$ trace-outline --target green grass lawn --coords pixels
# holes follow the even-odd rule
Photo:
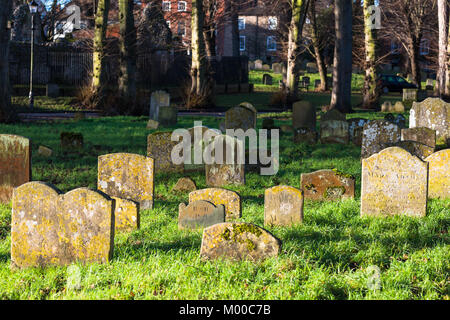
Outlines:
[[[361,218],[359,212],[361,174],[360,148],[352,145],[315,145],[293,144],[291,133],[280,137],[280,171],[274,176],[261,176],[255,172],[247,172],[245,186],[229,187],[241,194],[243,207],[241,221],[264,225],[264,189],[281,184],[300,187],[300,174],[326,168],[335,168],[356,177],[356,199],[334,202],[305,202],[303,224],[292,227],[271,227],[267,229],[284,242],[279,257],[260,262],[200,261],[199,254],[202,235],[200,231],[181,231],[177,229],[178,206],[180,202],[188,203],[188,194],[173,194],[171,189],[183,174],[160,174],[155,177],[155,209],[141,211],[141,229],[133,232],[117,234],[115,238],[114,257],[109,264],[78,264],[79,287],[68,286],[73,269],[65,267],[33,268],[22,270],[10,270],[10,231],[11,209],[9,205],[0,205],[0,298],[5,299],[443,299],[449,299],[450,221],[450,200],[429,200],[426,218],[391,217],[387,218]],[[96,187],[98,155],[115,152],[131,152],[146,155],[146,117],[115,117],[85,120],[0,125],[0,133],[20,134],[33,140],[32,165],[33,179],[52,183],[65,192],[78,187]],[[85,143],[83,151],[75,155],[64,155],[59,149],[59,136],[62,131],[83,132]],[[204,125],[217,128],[220,119],[209,117],[181,117],[179,127],[192,127],[194,120],[202,120]],[[368,284],[371,266],[378,266],[381,271],[381,288],[373,291]],[[50,158],[43,158],[36,153],[40,143],[53,148],[56,153]],[[204,172],[188,173],[200,188],[206,187]],[[365,112],[351,115],[377,119],[383,115]],[[276,125],[291,124],[285,120],[276,120]]]

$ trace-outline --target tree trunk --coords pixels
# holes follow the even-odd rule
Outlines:
[[[105,79],[105,44],[106,32],[108,21],[108,15],[110,3],[110,0],[98,0],[98,2],[95,20],[94,40],[93,61],[93,74],[92,85],[93,89],[99,97],[100,101],[104,101]]]
[[[421,89],[421,76],[420,67],[418,63],[419,54],[420,50],[420,40],[416,39],[414,39],[410,42],[408,52],[409,52],[409,56],[411,71],[412,79],[412,83],[416,85],[419,90]]]
[[[366,58],[365,63],[365,75],[363,93],[363,102],[362,107],[368,109],[377,109],[379,105],[379,91],[377,85],[377,30],[371,26],[372,21],[372,12],[368,9],[375,4],[375,0],[364,0],[363,9],[364,18],[365,48],[365,54]]]
[[[241,56],[240,55],[240,39],[239,35],[238,18],[237,4],[234,2],[237,0],[231,0],[231,23],[232,43],[232,56],[237,57]]]
[[[334,10],[335,14],[335,23],[336,35],[334,57],[333,80],[333,86],[330,105],[330,108],[335,108],[344,113],[351,112],[351,91],[352,69],[352,0],[335,0],[335,6]]]
[[[288,46],[287,63],[287,83],[286,85],[289,91],[291,101],[294,100],[298,97],[298,90],[300,55],[302,33],[308,7],[310,0],[292,0],[292,13],[291,22],[289,28]]]
[[[438,69],[436,81],[436,90],[438,94],[442,97],[445,93],[445,88],[447,68],[447,57],[448,35],[448,29],[447,31],[448,23],[448,11],[447,0],[438,0],[438,13],[439,35],[439,46],[438,65]]]
[[[205,87],[206,79],[206,70],[205,47],[203,35],[203,26],[204,18],[203,5],[202,0],[192,0],[191,34],[191,48],[192,54],[191,77],[191,92],[201,96],[202,91]]]
[[[7,22],[10,17],[11,4],[11,0],[6,0],[0,7],[0,122],[9,122],[14,120],[15,113],[12,108],[11,103],[10,89],[9,72],[9,45],[10,31],[7,26]]]
[[[119,79],[119,91],[122,97],[128,102],[133,103],[136,96],[136,31],[134,21],[133,8],[134,4],[134,0],[119,0],[120,33],[121,34],[120,43],[120,64],[121,75]]]
[[[320,79],[320,86],[317,90],[322,92],[328,90],[328,84],[326,80],[327,76],[327,72],[325,63],[322,50],[320,48],[319,37],[317,23],[315,7],[316,3],[315,0],[310,4],[311,12],[311,26],[312,28],[311,39],[317,66]]]

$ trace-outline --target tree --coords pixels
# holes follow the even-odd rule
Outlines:
[[[292,0],[291,5],[292,14],[289,29],[287,63],[287,86],[290,95],[290,99],[295,100],[298,94],[299,66],[300,64],[300,58],[302,43],[302,33],[310,0]]]
[[[10,31],[8,27],[8,19],[9,21],[12,5],[11,0],[5,0],[0,7],[0,122],[8,122],[14,119],[15,114],[11,106],[10,86],[9,75],[9,47]]]
[[[192,0],[191,32],[191,49],[192,53],[191,76],[191,93],[201,96],[206,84],[206,70],[205,47],[203,33],[204,17],[203,4],[202,0]]]
[[[448,94],[448,90],[446,90],[446,79],[449,75],[448,74],[447,48],[448,44],[448,5],[448,0],[437,0],[438,8],[439,41],[438,67],[436,82],[436,88],[437,93],[441,96]]]
[[[133,10],[134,4],[134,0],[119,0],[120,38],[120,69],[121,71],[119,79],[119,91],[122,98],[131,103],[134,101],[136,94],[136,29],[135,27]]]
[[[351,112],[351,91],[352,69],[352,0],[335,0],[335,5],[334,9],[335,15],[335,30],[336,34],[334,56],[333,81],[333,86],[330,105],[330,109],[335,108],[342,112],[346,113]]]

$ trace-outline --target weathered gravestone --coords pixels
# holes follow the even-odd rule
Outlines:
[[[225,112],[225,129],[241,129],[245,131],[251,128],[256,128],[256,121],[257,115],[253,107],[249,107],[242,104],[231,108]]]
[[[434,80],[432,79],[426,79],[426,90],[433,90],[434,88]]]
[[[114,245],[114,203],[112,199],[101,193],[85,188],[79,188],[63,194],[54,186],[40,182],[30,182],[20,186],[14,190],[12,202],[11,241],[11,259],[14,266],[19,267],[30,267],[52,265],[66,265],[78,262],[90,262],[103,263],[107,262],[112,258]]]
[[[428,198],[435,198],[446,199],[450,198],[450,149],[445,149],[434,153],[425,159],[429,164],[428,187]]]
[[[71,132],[63,132],[60,134],[61,148],[63,152],[76,152],[80,151],[83,147],[84,143],[83,135],[81,133]]]
[[[427,197],[427,185],[428,163],[421,160],[404,149],[397,147],[391,147],[385,149],[378,153],[372,155],[368,158],[362,160],[361,201],[361,216],[402,215],[422,217],[426,215]]]
[[[316,200],[336,200],[341,199],[354,198],[355,192],[355,179],[350,175],[345,174],[335,170],[321,170],[314,172],[301,174],[301,179],[300,184],[305,199]]]
[[[225,206],[226,217],[226,221],[228,221],[242,217],[241,216],[241,199],[238,193],[230,190],[219,188],[207,188],[205,189],[197,190],[189,193],[189,203],[201,200],[207,201],[212,203],[216,206],[223,205]]]
[[[148,135],[147,140],[147,156],[154,159],[154,167],[156,173],[165,172],[181,172],[185,169],[183,164],[173,164],[171,156],[172,149],[180,142],[171,140],[172,132],[156,132]]]
[[[206,185],[213,187],[220,187],[231,184],[240,185],[245,184],[245,156],[244,147],[242,141],[230,136],[225,135],[216,136],[216,137],[205,149],[205,153],[211,155],[211,159],[205,160]]]
[[[13,189],[27,182],[31,181],[31,143],[29,139],[20,136],[5,134],[0,134],[0,203],[9,203],[12,197]]]
[[[393,109],[391,101],[385,101],[381,106],[381,112],[392,112]]]
[[[258,70],[262,70],[263,66],[263,64],[262,60],[258,59],[254,61],[255,69]]]
[[[48,97],[55,98],[59,97],[60,92],[59,87],[57,84],[52,84],[50,83],[46,85],[46,96]]]
[[[320,137],[321,143],[328,143],[349,144],[349,126],[346,121],[336,120],[329,120],[325,121],[320,121]]]
[[[140,225],[139,204],[138,202],[117,197],[111,197],[115,202],[115,207],[114,212],[115,224],[114,222],[116,232],[125,231],[129,231],[139,229]]]
[[[410,111],[409,126],[410,128],[419,127],[425,127],[436,130],[436,138],[438,143],[445,143],[446,139],[450,138],[450,103],[447,103],[438,98],[429,98],[419,103],[413,103],[412,109]]]
[[[272,65],[272,69],[275,74],[281,74],[282,72],[282,63],[275,63],[273,64]]]
[[[374,120],[364,125],[363,133],[362,137],[361,158],[367,158],[373,154],[377,153],[391,144],[397,143],[400,139],[400,135],[401,131],[397,125],[385,120]]]
[[[410,89],[404,88],[403,90],[403,94],[402,101],[406,102],[409,101],[418,101],[418,89]]]
[[[364,125],[369,122],[370,122],[370,120],[361,118],[353,118],[347,120],[348,124],[349,132],[349,138],[353,143],[354,144],[358,146],[361,146],[362,142],[362,136]]]
[[[310,102],[306,101],[298,101],[293,103],[292,110],[292,123],[294,129],[301,128],[310,128],[315,131],[316,129],[316,109]]]
[[[183,203],[179,204],[179,208],[178,225],[179,229],[194,229],[207,227],[216,224],[225,222],[225,209],[224,205],[220,205],[216,206],[210,202],[202,200],[197,200],[199,201],[192,202],[187,205]]]
[[[177,123],[177,119],[178,111],[177,107],[173,106],[160,106],[158,109],[158,121],[160,125],[165,126],[175,126]]]
[[[53,154],[53,150],[50,148],[42,145],[40,146],[39,146],[38,150],[38,154],[41,156],[45,157],[49,157]]]
[[[398,113],[402,113],[405,112],[405,106],[402,101],[397,101],[394,106],[392,112]]]
[[[250,70],[254,70],[255,68],[255,63],[254,61],[250,61],[249,59],[248,64],[248,69]]]
[[[264,74],[262,79],[262,83],[265,85],[272,85],[272,80],[273,80],[272,76],[271,76],[268,74]]]
[[[154,179],[154,159],[140,155],[127,153],[115,153],[99,156],[98,159],[98,180],[97,185],[98,189],[104,192],[110,196],[118,197],[124,199],[132,200],[140,204],[140,208],[145,209],[153,209]]]
[[[163,91],[156,91],[151,94],[150,107],[149,115],[150,119],[157,120],[158,122],[159,118],[159,107],[164,106],[170,106],[170,96],[167,92]]]
[[[262,70],[267,71],[269,71],[271,69],[269,64],[263,64],[262,66]]]
[[[177,192],[191,192],[197,190],[197,187],[195,183],[191,178],[187,177],[183,177],[179,179],[173,188],[172,191]]]
[[[434,152],[434,148],[431,147],[416,141],[398,141],[397,143],[389,144],[386,145],[386,147],[396,146],[404,149],[423,160]]]
[[[415,141],[426,145],[432,148],[436,148],[436,131],[425,127],[416,127],[414,128],[406,128],[401,130],[401,140],[404,141]]]
[[[254,261],[258,261],[277,256],[281,249],[281,241],[264,229],[252,224],[242,223],[231,223],[220,223],[204,229],[203,234],[200,255],[203,259],[218,259],[223,258],[235,261],[247,260]]]
[[[147,124],[146,128],[150,130],[154,130],[158,129],[159,125],[159,122],[155,120],[151,119],[149,119],[147,123]]]
[[[333,108],[325,113],[320,117],[320,121],[337,120],[342,121],[346,121],[346,115],[342,113],[335,108]]]
[[[302,191],[298,189],[288,186],[276,186],[265,190],[264,219],[264,225],[272,225],[287,226],[302,223],[303,219],[303,205],[304,201]]]
[[[294,129],[294,134],[293,139],[294,143],[300,143],[315,144],[317,141],[318,137],[318,133],[314,130],[312,128],[302,127],[298,128]]]

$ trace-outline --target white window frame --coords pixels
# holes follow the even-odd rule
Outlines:
[[[177,8],[178,12],[186,12],[187,10],[187,2],[185,1],[178,1]],[[183,4],[184,4],[184,9],[180,9],[180,5]]]
[[[267,46],[267,51],[275,51],[277,50],[277,46],[276,37],[274,36],[267,36],[266,44]],[[270,44],[273,44],[274,46],[274,48],[272,48],[271,49]]]
[[[272,17],[268,17],[268,30],[276,30],[278,27],[278,18],[275,16],[270,16]]]
[[[246,37],[244,36],[239,36],[239,47],[240,51],[245,51],[246,49],[245,43],[246,41]]]
[[[245,18],[238,18],[238,30],[245,30]]]
[[[171,11],[171,1],[162,1],[162,11],[167,12]]]

